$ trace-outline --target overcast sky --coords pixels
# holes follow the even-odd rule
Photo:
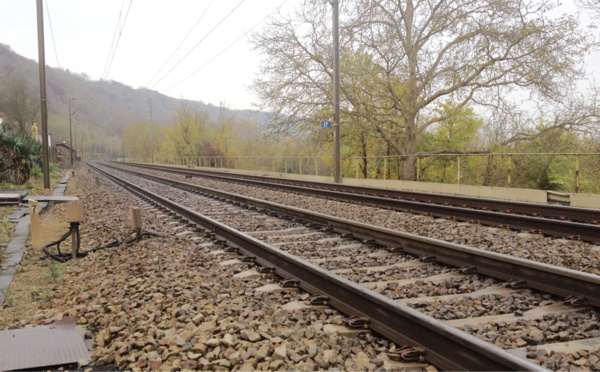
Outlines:
[[[85,73],[93,80],[106,79],[118,81],[135,88],[146,87],[176,98],[199,100],[217,105],[221,102],[234,109],[251,108],[251,103],[257,101],[247,89],[256,73],[260,57],[252,48],[245,34],[260,23],[257,29],[263,26],[262,20],[281,5],[284,13],[301,4],[301,0],[116,0],[45,0],[46,63],[50,66],[58,66],[76,73]],[[16,53],[37,61],[36,0],[0,0],[0,43],[9,44]],[[595,54],[587,63],[588,71],[598,77],[598,58]],[[119,23],[121,34],[111,65],[109,59],[111,47],[116,43],[115,31]],[[561,11],[575,12],[572,1],[566,1]],[[161,69],[178,46],[174,57]],[[193,30],[183,44],[179,46],[189,31]],[[230,49],[225,49],[241,37]]]
[[[76,73],[85,73],[93,80],[106,79],[118,81],[135,88],[147,87],[176,98],[199,100],[217,105],[222,102],[234,109],[250,108],[255,100],[247,88],[255,75],[260,57],[252,48],[245,34],[281,4],[285,10],[298,4],[300,0],[142,0],[44,0],[46,64],[53,67],[59,66]],[[0,0],[0,43],[7,44],[17,53],[33,60],[38,60],[37,43],[36,0]],[[109,70],[106,74],[109,52],[119,36],[114,37],[118,22],[122,26],[121,36]],[[161,68],[188,34],[192,31],[167,65]],[[240,37],[240,41],[224,52],[226,48]],[[180,82],[199,69],[201,69],[185,81]],[[220,56],[209,62],[221,52]]]

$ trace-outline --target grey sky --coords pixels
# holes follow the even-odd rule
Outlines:
[[[60,67],[75,73],[84,73],[94,80],[99,80],[104,72],[120,13],[122,23],[130,3],[131,5],[107,79],[118,81],[136,88],[148,87],[173,97],[199,100],[217,105],[222,102],[235,109],[250,108],[254,99],[247,89],[257,69],[260,57],[253,52],[246,36],[213,61],[208,63],[214,57],[247,32],[281,4],[288,8],[299,0],[213,0],[176,0],[172,1],[146,0],[44,0],[45,6],[49,7],[50,19],[45,9],[46,64],[53,67],[57,65],[50,24],[52,28]],[[37,61],[36,0],[0,0],[0,43],[10,45],[16,53]],[[196,26],[172,59],[155,78],[151,80],[195,24]],[[196,48],[156,85],[158,80],[197,44]],[[183,83],[174,86],[207,63],[208,64]],[[229,14],[227,18],[211,34],[206,35]],[[196,24],[205,10],[203,18]]]
[[[45,10],[46,63],[56,68],[57,64],[50,23],[52,27],[60,67],[76,73],[85,73],[95,81],[103,76],[120,13],[122,24],[130,3],[131,5],[107,79],[118,81],[136,88],[146,87],[174,97],[198,100],[217,105],[222,102],[234,109],[251,108],[251,103],[256,101],[247,88],[256,73],[260,57],[251,47],[245,34],[266,16],[282,4],[284,13],[301,4],[300,0],[72,0],[44,0],[50,11],[50,20]],[[37,61],[36,1],[32,0],[0,0],[0,43],[9,44],[17,53]],[[598,77],[597,53],[587,60],[587,70]],[[195,24],[196,26],[170,62],[158,73],[160,69]],[[157,84],[158,80],[166,73],[197,43],[196,48]],[[566,1],[559,11],[576,12],[572,1]],[[210,63],[212,59],[241,37],[240,41]],[[206,36],[228,14],[223,23]],[[179,83],[200,68],[193,76]],[[196,24],[205,10],[205,16]]]

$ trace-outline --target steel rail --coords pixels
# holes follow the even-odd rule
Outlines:
[[[479,249],[467,246],[412,234],[293,207],[183,182],[122,168],[109,166],[114,169],[156,181],[191,192],[208,194],[260,209],[266,209],[292,217],[331,227],[338,233],[351,233],[354,237],[362,239],[375,239],[379,245],[393,247],[400,247],[406,252],[419,256],[434,255],[437,261],[453,266],[474,266],[480,273],[504,280],[525,280],[528,287],[566,297],[574,295],[584,297],[591,305],[600,306],[600,276],[520,258]]]
[[[370,319],[369,328],[399,344],[418,345],[426,348],[426,359],[431,363],[445,370],[543,370],[540,366],[514,356],[497,347],[425,315],[416,310],[385,297],[299,258],[190,209],[102,170],[88,163],[90,167],[127,189],[167,208],[223,238],[230,245],[239,248],[243,253],[257,256],[257,263],[275,266],[278,276],[299,280],[300,286],[305,291],[330,297],[330,304],[344,313],[353,315],[364,316]]]
[[[467,205],[471,208],[487,209],[494,211],[517,213],[527,215],[537,214],[548,218],[565,219],[582,222],[600,221],[600,211],[596,209],[516,201],[477,197],[414,191],[336,184],[322,182],[291,179],[226,172],[221,172],[198,169],[188,169],[169,166],[138,163],[123,163],[131,166],[142,167],[193,176],[201,176],[235,182],[247,182],[257,184],[279,184],[303,186],[313,189],[316,187],[331,190],[343,191],[351,193],[359,193],[374,196],[380,196],[398,199],[403,199],[425,203],[460,206]]]
[[[496,212],[485,210],[426,203],[377,196],[348,193],[337,190],[328,190],[320,188],[312,188],[284,183],[274,186],[289,191],[320,196],[337,200],[364,204],[402,211],[407,211],[426,214],[441,217],[448,217],[463,221],[474,222],[494,226],[500,226],[507,229],[533,231],[548,235],[594,242],[600,242],[600,225],[537,217],[517,214]],[[184,170],[169,170],[169,171],[187,175],[197,175],[201,173]],[[242,182],[264,187],[264,182],[253,180],[243,180]],[[207,175],[207,177],[230,181],[233,179],[223,176]],[[596,211],[596,218],[600,220],[600,212]],[[392,195],[389,190],[383,190],[388,196]],[[158,169],[157,167],[147,167],[144,164],[143,168]],[[267,187],[275,184],[269,182]],[[332,186],[336,189],[339,185]],[[431,194],[439,197],[441,195]],[[375,189],[379,192],[382,189]],[[578,210],[582,208],[573,208]]]

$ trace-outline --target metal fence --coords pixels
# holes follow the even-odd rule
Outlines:
[[[420,154],[416,161],[416,181],[475,185],[528,188],[572,192],[600,193],[600,153],[496,153],[492,154]],[[257,157],[235,156],[206,156],[193,158],[171,157],[156,157],[154,162],[172,165],[283,173],[290,174],[325,176],[333,176],[333,158],[323,157]],[[342,176],[346,178],[387,179],[402,179],[403,165],[403,156],[371,156],[367,157],[341,157]]]

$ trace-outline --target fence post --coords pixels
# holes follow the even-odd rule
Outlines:
[[[298,158],[299,166],[299,173],[301,176],[302,172],[302,158]]]
[[[420,158],[421,157],[417,156],[416,164],[417,170],[417,182],[421,181],[420,180],[421,175],[420,174]]]
[[[510,189],[511,185],[511,181],[512,165],[511,157],[509,155],[508,160],[509,164],[508,171],[508,186]]]
[[[318,158],[315,158],[315,175],[318,176]]]
[[[457,157],[457,184],[460,185],[461,183],[461,157],[459,154]]]
[[[578,155],[575,155],[576,164],[575,168],[575,193],[578,193],[579,189],[579,164]]]
[[[284,164],[285,172],[287,175],[287,158],[284,158]]]
[[[387,157],[384,157],[384,176],[383,178],[384,180],[387,179],[387,165],[388,165],[387,161]]]

